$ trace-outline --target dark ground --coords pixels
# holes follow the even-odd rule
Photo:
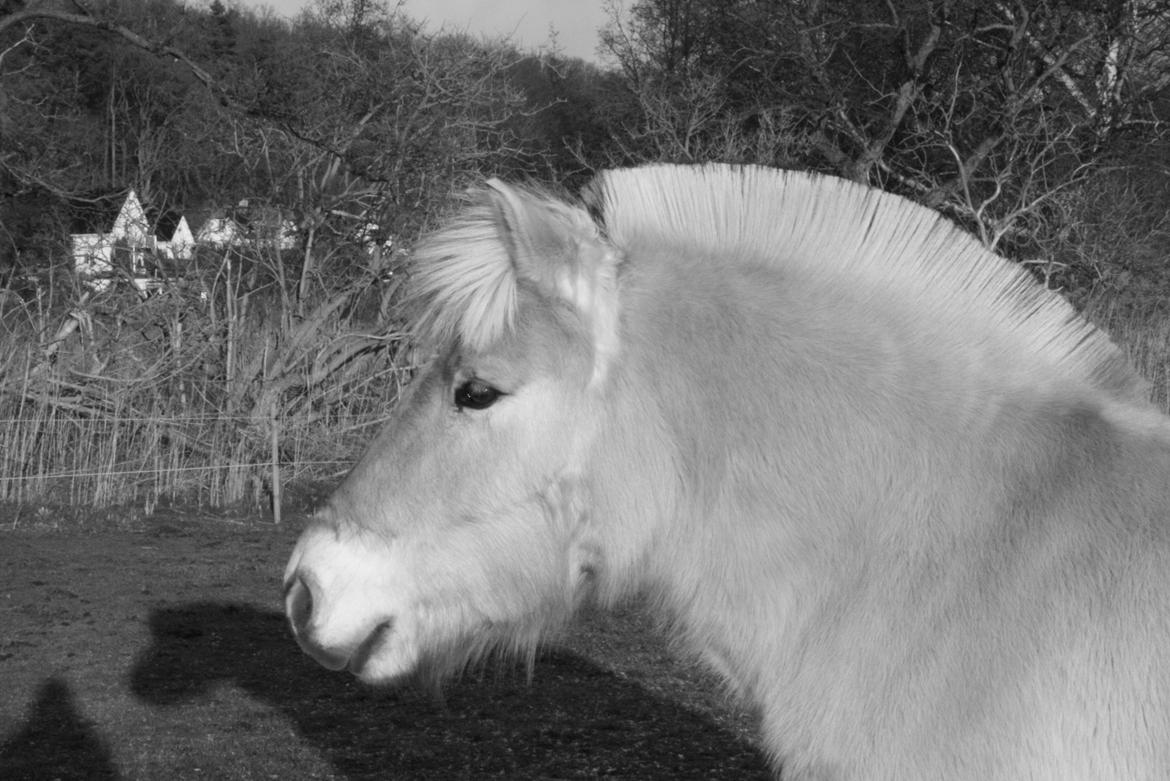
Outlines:
[[[723,700],[703,673],[672,658],[636,609],[588,617],[562,645],[539,660],[530,686],[522,670],[492,664],[448,687],[443,703],[419,691],[370,689],[344,674],[325,671],[300,653],[287,631],[280,609],[279,579],[302,520],[288,518],[282,527],[241,516],[169,511],[150,517],[67,517],[58,510],[0,508],[0,779],[416,779],[508,778],[757,779],[770,778],[747,719]]]

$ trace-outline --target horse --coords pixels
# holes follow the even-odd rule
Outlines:
[[[577,196],[492,179],[469,193],[458,211],[415,249],[410,316],[419,345],[429,357],[380,434],[302,534],[284,573],[286,613],[300,647],[325,667],[374,683],[447,679],[489,651],[529,658],[586,603],[606,606],[638,594],[676,640],[712,667],[758,718],[761,744],[778,776],[797,779],[1143,779],[1170,778],[1170,425],[1119,348],[1058,295],[936,213],[912,201],[841,179],[802,172],[709,164],[701,166],[658,165],[602,172]]]

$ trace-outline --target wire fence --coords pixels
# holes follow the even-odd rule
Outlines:
[[[299,481],[318,482],[335,480],[349,470],[374,429],[386,422],[385,410],[354,415],[329,411],[294,416],[202,413],[166,415],[45,414],[43,406],[37,413],[0,417],[0,502],[20,504],[46,502],[97,507],[144,502],[151,507],[163,499],[215,506],[246,501],[270,505],[279,517],[283,485]]]
[[[32,476],[0,475],[0,482],[13,482],[33,479],[48,481],[99,478],[159,475],[175,472],[199,472],[234,469],[263,469],[271,466],[270,462],[255,461],[250,463],[190,466],[185,466],[168,469],[117,469],[94,471],[57,472]],[[304,461],[296,463],[297,467],[312,469],[331,466],[344,468],[352,465],[354,460],[341,460]]]

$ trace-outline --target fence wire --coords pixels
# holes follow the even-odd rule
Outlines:
[[[206,413],[171,415],[90,416],[0,416],[0,438],[9,444],[0,455],[0,501],[78,503],[100,507],[160,499],[227,505],[254,497],[260,488],[277,494],[281,483],[335,478],[351,467],[364,442],[353,433],[380,425],[388,418],[385,411],[377,413],[276,416]]]

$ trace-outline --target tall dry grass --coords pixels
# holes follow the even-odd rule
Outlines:
[[[342,475],[387,414],[413,370],[410,353],[395,317],[401,257],[371,257],[363,270],[331,285],[318,280],[310,297],[299,299],[278,281],[244,270],[243,258],[227,254],[199,275],[163,282],[159,290],[145,297],[122,285],[103,293],[78,292],[66,308],[23,303],[13,296],[0,297],[0,502],[25,503],[52,502],[95,507],[138,504],[150,511],[158,502],[179,501],[215,506],[245,502],[268,503],[284,482],[329,480]],[[1152,384],[1155,403],[1170,413],[1170,315],[1156,307],[1141,308],[1097,299],[1088,308],[1090,316],[1114,335]]]
[[[1142,306],[1109,299],[1093,301],[1086,309],[1086,314],[1109,333],[1126,352],[1135,368],[1150,382],[1152,402],[1163,411],[1170,415],[1170,308],[1158,300]]]
[[[309,297],[298,298],[246,265],[241,254],[228,253],[198,275],[161,282],[158,290],[143,296],[126,284],[101,292],[78,292],[71,306],[48,308],[7,298],[0,304],[0,502],[46,502],[101,506],[139,504],[149,511],[159,502],[178,501],[217,506],[247,501],[266,503],[285,481],[329,479],[345,471],[374,426],[383,419],[411,372],[409,353],[392,313],[398,281],[395,256],[367,258],[365,268],[338,282],[315,284]]]

